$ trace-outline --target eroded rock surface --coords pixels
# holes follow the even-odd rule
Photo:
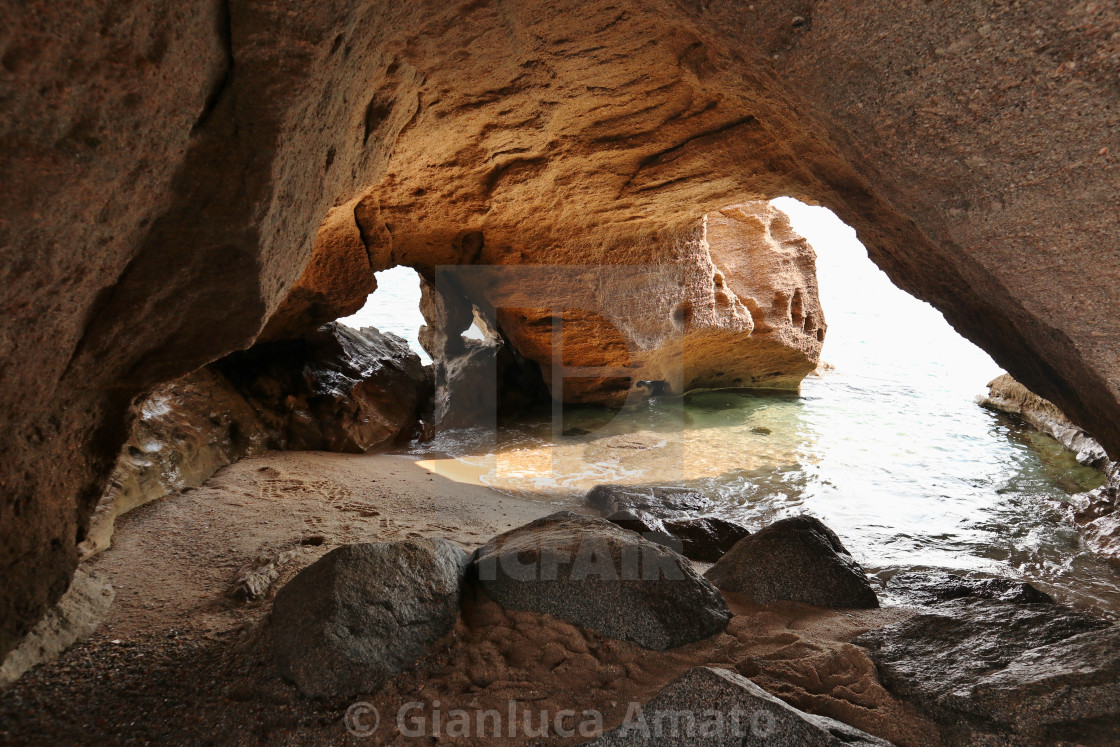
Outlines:
[[[889,747],[890,743],[836,720],[800,711],[767,692],[746,678],[732,671],[710,667],[697,667],[689,670],[665,687],[651,700],[632,713],[628,713],[623,725],[585,744],[596,747],[737,747],[741,745],[769,745],[777,747],[864,745],[868,747]]]
[[[958,723],[958,741],[970,741],[970,730],[988,731],[985,721],[994,720],[1015,728],[1062,721],[1064,713],[1069,719],[1092,718],[1103,709],[1116,714],[1116,699],[1108,700],[1117,663],[1114,654],[1101,655],[1116,641],[1115,629],[1102,620],[1052,604],[1024,604],[991,599],[963,598],[941,604],[929,612],[862,635],[852,642],[868,648],[887,689],[914,702],[947,724]],[[1082,676],[1086,702],[1080,706],[1072,696],[1071,683],[1078,676]]]
[[[35,665],[51,661],[72,645],[84,640],[94,633],[106,615],[116,594],[109,579],[96,571],[84,566],[78,569],[68,590],[15,649],[0,661],[0,688],[9,685]]]
[[[398,542],[349,545],[337,548],[301,572],[276,594],[270,621],[274,651],[281,673],[294,682],[304,694],[312,696],[344,696],[375,691],[390,677],[408,667],[453,627],[457,619],[469,554],[443,539],[415,539]]]
[[[1120,738],[1120,628],[1113,626],[1103,630],[1079,634],[1051,644],[1029,649],[1004,668],[986,676],[970,686],[947,694],[942,703],[981,719],[992,720],[1009,726],[1015,731],[1051,743],[1061,740],[1080,741],[1084,743],[1110,743]]]
[[[87,537],[80,547],[85,558],[109,547],[116,518],[140,505],[181,490],[200,486],[219,469],[267,447],[272,435],[243,397],[223,375],[206,368],[158,388],[134,406],[136,415],[129,438],[119,456],[108,486],[93,515]]]
[[[475,575],[486,594],[505,608],[545,613],[613,638],[632,641],[647,648],[663,650],[706,638],[724,630],[732,615],[716,588],[698,575],[684,557],[635,533],[626,531],[603,519],[562,511],[498,536],[477,551],[472,562]]]
[[[741,540],[705,573],[705,577],[722,590],[744,594],[760,604],[789,600],[827,607],[848,608],[874,608],[880,605],[866,575],[833,532],[817,519],[806,515],[778,521]]]
[[[1115,61],[1120,9],[1109,3],[942,4],[828,0],[795,7],[779,1],[680,3],[541,1],[505,4],[250,1],[196,7],[156,0],[111,7],[5,0],[0,45],[0,140],[0,361],[0,463],[0,567],[15,568],[0,597],[0,653],[8,649],[64,591],[92,512],[127,434],[127,411],[133,397],[251,343],[305,270],[319,227],[332,209],[351,210],[372,271],[404,262],[422,269],[462,263],[660,264],[697,289],[712,273],[699,249],[702,216],[726,206],[785,194],[828,206],[858,231],[871,256],[901,287],[930,302],[1009,371],[1120,455],[1120,352],[1114,342],[1120,320],[1108,313],[1120,272],[1114,239],[1119,232]],[[633,305],[634,313],[685,327],[702,322],[707,305],[683,306],[681,294]],[[689,371],[673,363],[650,360],[650,367]]]
[[[1036,430],[1050,435],[1076,454],[1078,462],[1087,466],[1107,468],[1109,460],[1104,448],[1087,432],[1075,424],[1053,403],[1034,394],[1008,374],[1004,374],[988,383],[989,394],[978,401],[982,406],[1014,416]]]

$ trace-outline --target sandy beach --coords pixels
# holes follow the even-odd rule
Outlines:
[[[267,618],[276,589],[317,558],[340,544],[443,536],[471,551],[496,534],[572,505],[514,499],[490,489],[436,475],[411,456],[270,452],[224,469],[202,487],[143,506],[120,520],[112,548],[90,561],[116,587],[116,600],[97,634],[53,663],[35,669],[0,697],[0,741],[9,744],[85,742],[113,743],[426,744],[575,744],[586,740],[569,720],[556,727],[549,714],[594,710],[607,730],[623,722],[630,703],[647,701],[666,683],[693,665],[712,664],[735,670],[804,711],[831,716],[902,745],[938,744],[936,727],[882,689],[864,652],[846,642],[857,634],[910,614],[901,608],[853,612],[824,610],[792,603],[755,607],[738,598],[728,598],[736,616],[724,634],[662,653],[601,636],[547,616],[504,610],[475,590],[465,601],[462,620],[435,651],[377,693],[346,700],[308,700],[276,673],[269,649]],[[230,593],[245,564],[280,559],[280,578],[263,600],[243,601]],[[457,736],[446,715],[455,710],[496,710],[503,716],[501,738],[472,724],[469,737]],[[346,731],[346,711],[356,702],[370,703],[382,714],[379,729],[366,737]],[[407,703],[423,703],[407,713],[425,723],[426,737],[395,722]]]

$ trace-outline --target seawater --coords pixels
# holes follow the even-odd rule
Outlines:
[[[817,250],[821,300],[828,326],[823,357],[830,366],[804,380],[800,392],[781,394],[744,391],[699,391],[682,398],[649,400],[614,412],[589,407],[566,409],[560,424],[547,412],[493,432],[451,431],[414,453],[469,468],[479,482],[522,497],[569,503],[598,483],[675,484],[698,487],[715,501],[713,512],[757,529],[783,517],[807,513],[825,521],[870,574],[884,581],[901,570],[940,569],[1029,580],[1064,602],[1120,617],[1120,578],[1116,566],[1088,551],[1061,506],[1070,495],[1100,485],[1101,473],[1081,466],[1058,443],[975,404],[987,382],[1001,372],[990,357],[954,332],[937,311],[897,289],[869,260],[853,232],[825,210],[782,199],[779,203]],[[418,314],[405,321],[409,308],[391,304],[405,334],[419,325]]]

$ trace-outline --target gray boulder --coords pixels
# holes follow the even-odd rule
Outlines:
[[[862,569],[846,550],[837,536],[820,521],[807,515],[779,521],[741,540],[705,573],[705,577],[721,590],[744,594],[760,605],[785,600],[836,608],[874,608],[879,606],[875,593]]]
[[[376,690],[390,677],[408,667],[427,652],[432,643],[450,631],[458,619],[463,581],[470,558],[466,552],[444,539],[413,539],[400,542],[347,545],[334,550],[301,572],[277,593],[271,617],[274,653],[281,673],[309,696],[347,696]]]
[[[887,590],[900,599],[913,604],[928,606],[965,597],[972,597],[1024,604],[1053,604],[1054,600],[1047,594],[1037,589],[1029,583],[1001,578],[968,578],[945,572],[944,571],[898,573],[887,582]]]
[[[706,638],[724,630],[732,615],[718,591],[693,570],[687,559],[669,549],[602,519],[563,511],[498,536],[476,552],[472,565],[478,580],[488,596],[506,608],[545,613],[614,638],[632,641],[651,649],[663,650]]]
[[[856,638],[853,643],[867,648],[885,686],[893,692],[936,714],[962,710],[974,688],[985,679],[1007,669],[1025,653],[1105,628],[1107,623],[1076,611],[1050,604],[1021,604],[974,598],[963,598],[936,605],[929,613],[917,615],[902,622],[870,631]]]
[[[689,670],[665,687],[650,701],[639,708],[631,708],[621,726],[587,743],[596,747],[738,747],[742,745],[765,745],[769,747],[820,747],[846,745],[887,747],[890,743],[835,720],[802,712],[766,692],[749,680],[731,671],[707,667],[697,667]]]

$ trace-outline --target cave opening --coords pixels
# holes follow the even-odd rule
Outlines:
[[[670,305],[669,320],[682,337],[674,353],[684,387],[672,392],[664,380],[633,376],[622,400],[554,401],[552,411],[537,409],[494,424],[490,440],[443,438],[422,463],[437,475],[496,487],[515,496],[577,502],[598,483],[688,487],[715,498],[714,514],[753,528],[805,512],[825,520],[884,587],[894,576],[917,567],[1025,579],[1065,599],[1105,611],[1120,609],[1120,589],[1108,564],[1083,544],[1063,508],[1072,497],[1100,486],[1104,475],[1052,441],[976,403],[988,383],[1004,372],[988,354],[956,332],[937,309],[899,289],[870,259],[854,231],[827,209],[780,197],[769,204],[789,218],[764,217],[769,244],[738,256],[727,247],[747,245],[740,223],[754,229],[765,208],[733,206],[706,217],[706,239],[712,262],[710,295]],[[733,300],[749,310],[753,328],[739,337],[756,339],[755,347],[737,356],[709,347],[692,353],[689,334],[705,325],[729,324],[718,316]],[[736,365],[771,376],[747,382],[726,372]],[[579,318],[577,330],[601,340],[602,332]],[[750,287],[748,277],[765,277],[764,287]],[[523,326],[542,323],[530,315],[518,320]]]
[[[425,322],[421,306],[423,277],[410,267],[398,265],[375,273],[377,289],[368,296],[364,305],[358,311],[335,321],[355,329],[372,326],[383,332],[390,332],[405,339],[424,364],[432,363],[431,357],[420,341],[420,331]],[[468,329],[461,333],[464,339],[482,341],[487,338],[475,319]]]

